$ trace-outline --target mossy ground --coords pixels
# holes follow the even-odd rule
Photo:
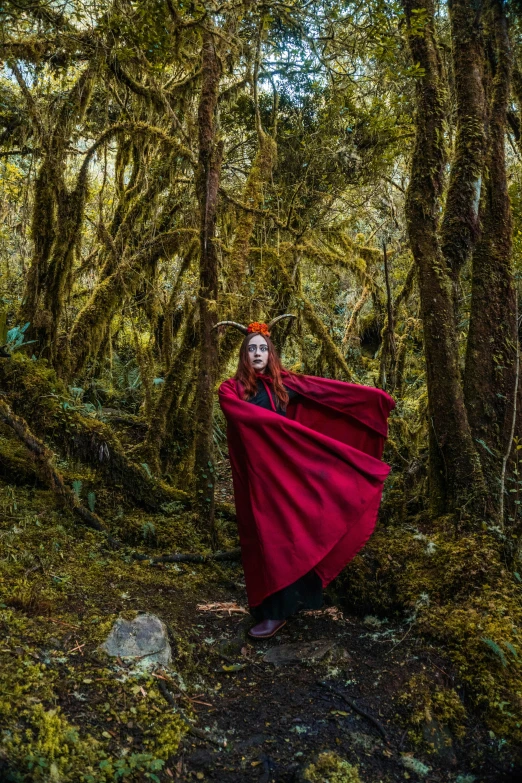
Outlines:
[[[500,545],[493,532],[486,527],[474,532],[460,528],[451,518],[434,521],[420,515],[415,525],[393,520],[381,525],[365,549],[359,554],[337,582],[336,594],[349,596],[349,605],[366,607],[379,615],[392,615],[397,611],[408,611],[412,630],[438,647],[452,663],[468,705],[481,719],[500,746],[509,745],[519,763],[522,744],[522,578],[502,561]],[[426,695],[426,683],[416,680],[411,683],[410,718],[412,725],[419,722],[419,709],[423,714],[440,711],[444,725],[453,722],[456,731],[462,717],[461,705],[452,697],[442,698],[436,694]]]
[[[99,485],[95,473],[69,461],[59,465],[68,481],[83,480],[81,493],[95,489],[97,506],[125,547],[112,550],[103,535],[86,529],[57,507],[55,495],[41,487],[0,482],[0,627],[0,779],[8,781],[94,782],[195,780],[287,782],[307,780],[358,780],[371,783],[421,779],[426,768],[432,780],[457,781],[459,774],[475,774],[477,781],[506,780],[512,766],[510,687],[517,688],[516,657],[505,644],[512,638],[515,618],[498,610],[494,593],[484,589],[494,575],[497,591],[503,566],[495,561],[483,565],[483,542],[476,538],[459,541],[468,554],[466,569],[456,565],[441,572],[448,537],[442,530],[438,538],[412,530],[408,535],[383,525],[346,574],[331,587],[324,611],[294,618],[276,638],[254,645],[244,635],[251,622],[246,614],[198,610],[198,604],[223,601],[247,605],[240,564],[167,564],[157,567],[133,560],[132,552],[201,551],[200,537],[189,513],[174,504],[159,515],[139,511],[123,495]],[[155,612],[168,624],[175,659],[166,681],[176,706],[167,703],[153,674],[133,675],[123,663],[107,658],[98,648],[118,614],[132,615],[139,611]],[[277,668],[263,661],[261,653],[276,645],[320,638],[335,639],[336,647],[322,660]],[[348,583],[355,604],[380,609],[379,617],[345,617],[330,604],[346,593]],[[388,745],[369,721],[352,710],[340,696],[318,684],[326,680],[378,719],[387,730]],[[220,521],[221,536],[227,549],[235,545],[233,523]],[[228,498],[231,490],[225,463],[221,463],[219,497]],[[23,456],[7,431],[2,431],[2,450]],[[226,746],[186,733],[189,722]],[[471,569],[481,586],[473,596],[466,587]],[[480,703],[480,694],[492,694],[505,704]],[[505,663],[493,647],[479,639],[490,638],[504,651]],[[399,603],[411,607],[408,620],[396,613]],[[470,615],[476,616],[477,636],[469,636]]]

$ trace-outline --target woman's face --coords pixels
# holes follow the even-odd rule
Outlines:
[[[264,337],[259,334],[253,335],[248,344],[248,356],[250,364],[256,372],[264,373],[266,369],[268,361],[268,345]]]

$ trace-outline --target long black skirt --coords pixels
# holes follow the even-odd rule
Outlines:
[[[323,602],[322,581],[313,569],[290,585],[270,595],[259,605],[255,607],[249,607],[250,612],[254,619],[259,622],[266,619],[279,620],[285,619],[301,610],[313,610],[322,608]]]

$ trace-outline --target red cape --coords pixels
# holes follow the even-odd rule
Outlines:
[[[301,396],[288,404],[287,417],[251,404],[241,398],[238,382],[233,379],[226,380],[219,388],[219,401],[227,421],[227,434],[246,587],[250,606],[257,606],[268,596],[292,583],[314,568],[325,586],[338,574],[370,537],[375,525],[384,481],[391,469],[380,460],[387,432],[387,418],[395,403],[389,395],[379,389],[324,378],[283,373],[284,384]]]

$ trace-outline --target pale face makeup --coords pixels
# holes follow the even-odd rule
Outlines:
[[[250,364],[257,373],[265,373],[268,361],[268,345],[264,337],[259,334],[254,334],[250,340],[248,346],[248,356]]]

